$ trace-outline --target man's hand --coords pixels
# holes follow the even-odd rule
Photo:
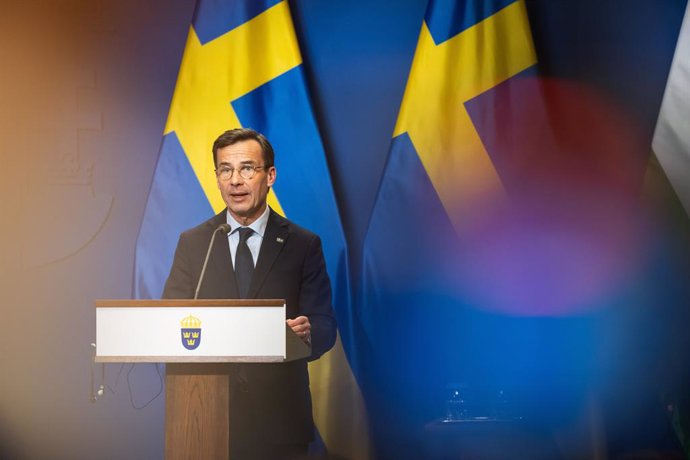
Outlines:
[[[311,326],[308,317],[304,316],[299,316],[294,319],[288,319],[287,324],[306,344],[311,345]]]

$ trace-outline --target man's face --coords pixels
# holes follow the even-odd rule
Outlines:
[[[265,166],[262,151],[258,142],[254,140],[244,140],[217,150],[216,168],[227,167],[234,169],[231,178],[223,179],[217,176],[217,183],[223,199],[232,215],[236,220],[244,225],[249,225],[261,215],[265,210],[268,191],[275,181],[276,175],[275,167],[258,169],[251,179],[244,179],[239,172],[243,166]]]

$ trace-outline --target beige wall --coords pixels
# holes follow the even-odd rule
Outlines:
[[[0,2],[0,434],[0,457],[68,459],[105,458],[149,459],[162,457],[163,401],[160,397],[144,410],[132,409],[127,382],[127,365],[115,385],[119,366],[109,365],[106,380],[114,389],[94,405],[90,401],[91,343],[94,339],[93,298],[130,298],[135,245],[194,1],[4,1]],[[129,376],[135,403],[142,404],[158,392],[159,378],[153,365],[140,365]]]

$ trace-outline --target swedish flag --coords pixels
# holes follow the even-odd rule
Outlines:
[[[301,56],[287,1],[203,1],[198,2],[188,35],[148,201],[136,248],[135,295],[140,298],[156,298],[160,296],[169,270],[179,234],[223,209],[224,204],[217,190],[211,153],[212,142],[222,132],[233,127],[250,127],[264,133],[276,149],[276,166],[281,176],[267,199],[272,208],[320,235],[333,286],[334,300],[341,337],[349,334],[350,297],[345,242],[323,147],[307,93]],[[367,457],[367,433],[360,392],[351,372],[340,340],[335,349],[311,366],[315,418],[318,429],[330,452],[353,458]],[[337,417],[353,416],[352,423],[336,423]]]
[[[455,271],[451,257],[462,235],[475,223],[469,216],[485,203],[500,199],[506,191],[470,110],[473,101],[534,67],[536,59],[524,2],[511,0],[473,1],[430,0],[427,8],[393,136],[385,169],[364,243],[361,319],[365,341],[371,345],[370,370],[372,381],[391,381],[396,383],[375,395],[371,409],[374,425],[381,428],[376,434],[385,456],[408,455],[396,440],[396,432],[414,432],[421,425],[442,415],[439,399],[441,390],[460,369],[467,369],[475,351],[486,344],[478,334],[469,335],[473,328],[481,329],[479,316],[464,312],[455,292],[460,274]],[[501,130],[495,112],[489,110],[485,121],[496,130]]]
[[[500,198],[506,191],[477,127],[479,121],[473,118],[470,107],[473,100],[535,67],[536,59],[524,2],[519,0],[467,1],[431,0],[428,6],[395,129],[386,166],[364,245],[364,273],[363,316],[370,316],[371,321],[364,320],[367,337],[375,344],[379,335],[373,330],[386,303],[375,299],[388,289],[427,293],[446,286],[443,262],[450,241],[454,243],[472,221],[467,217],[482,204]],[[484,122],[499,132],[498,117]],[[395,228],[395,238],[391,237],[390,230]]]

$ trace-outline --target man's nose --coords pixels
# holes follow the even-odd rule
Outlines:
[[[238,185],[243,183],[243,179],[240,174],[238,170],[233,170],[230,179],[231,184],[234,185]]]

